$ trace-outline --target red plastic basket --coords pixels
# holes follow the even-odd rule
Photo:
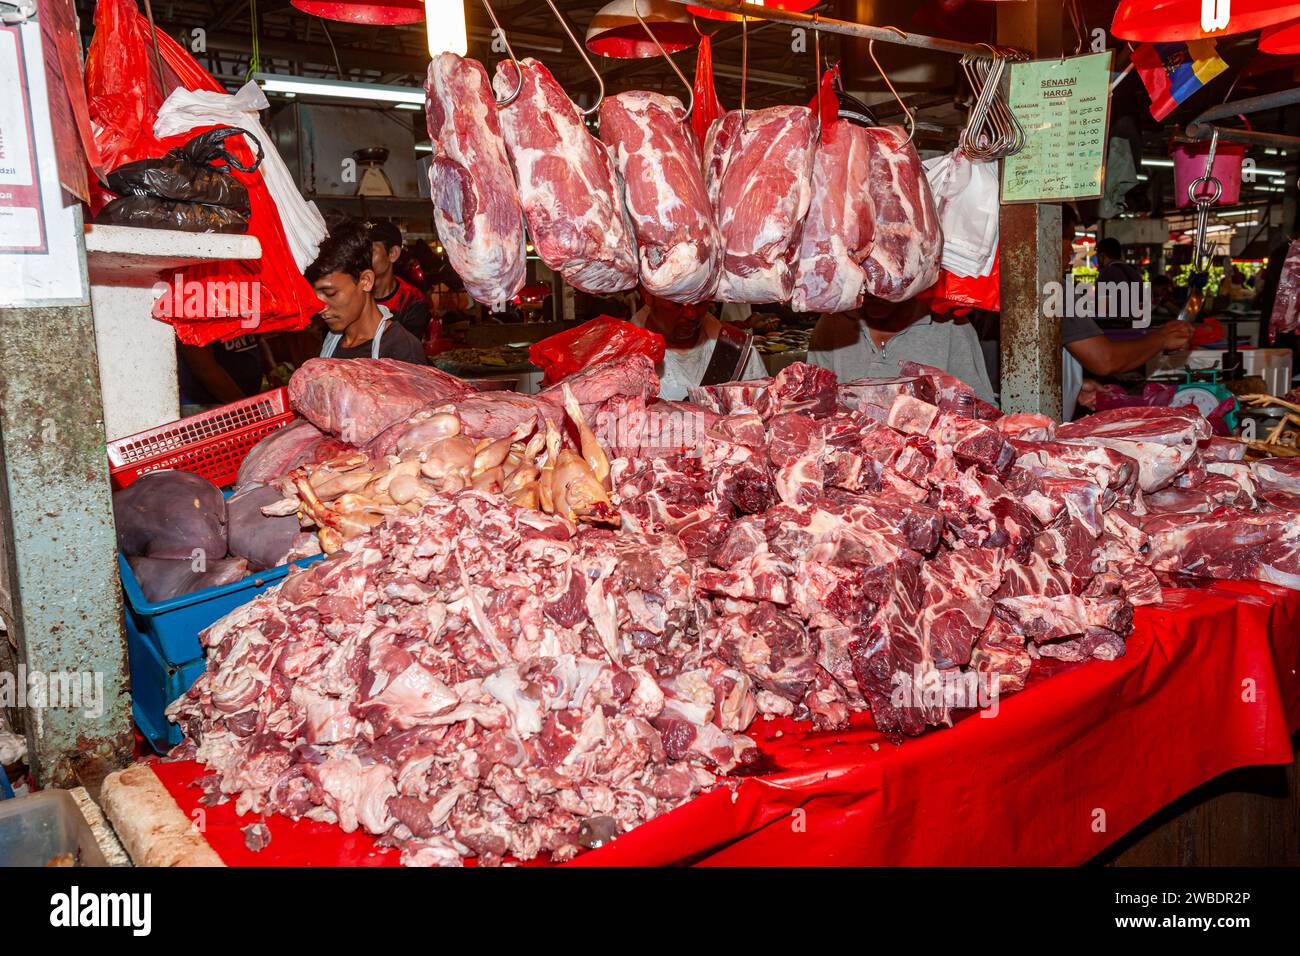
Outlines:
[[[126,487],[147,472],[164,469],[179,469],[202,475],[220,487],[232,483],[246,454],[261,439],[294,419],[286,388],[280,388],[110,442],[107,449],[113,489]]]

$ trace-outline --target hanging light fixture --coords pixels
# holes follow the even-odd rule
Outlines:
[[[423,0],[378,0],[374,2],[348,2],[344,0],[291,0],[292,6],[306,13],[326,19],[348,23],[374,25],[401,25],[417,23],[425,17]]]
[[[1216,38],[1250,32],[1295,19],[1295,5],[1274,0],[1121,0],[1110,30],[1119,39],[1138,42],[1174,42]]]
[[[818,5],[821,0],[747,0],[752,5],[800,13],[805,12]],[[740,21],[741,16],[737,14],[694,5],[690,5],[686,8],[692,13],[700,17],[717,20]]]
[[[691,48],[698,42],[699,37],[687,8],[667,0],[634,0],[619,0],[615,0],[599,10],[592,18],[586,36],[585,44],[588,51],[604,56],[616,58],[646,58],[660,55],[657,47],[637,18],[637,11],[667,52],[672,53]]]
[[[1277,54],[1293,54],[1300,53],[1300,19],[1291,22],[1282,24],[1264,29],[1259,44],[1259,50],[1264,53]]]
[[[463,0],[424,0],[426,31],[429,51],[431,58],[447,51],[463,57],[468,49],[466,24]]]

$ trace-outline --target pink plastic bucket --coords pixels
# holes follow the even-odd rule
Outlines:
[[[1200,141],[1192,144],[1181,144],[1173,149],[1175,181],[1175,200],[1179,208],[1193,204],[1187,190],[1196,179],[1204,175],[1210,146],[1209,141]],[[1231,205],[1237,203],[1239,199],[1245,144],[1219,141],[1213,165],[1213,176],[1221,182],[1222,190],[1216,205]],[[1213,196],[1213,184],[1206,183],[1197,190],[1197,196]]]

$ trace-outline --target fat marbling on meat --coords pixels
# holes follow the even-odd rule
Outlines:
[[[495,99],[484,67],[478,62],[444,52],[430,62],[426,83],[426,122],[434,151],[428,173],[437,231],[452,266],[473,298],[489,306],[501,306],[518,294],[523,285],[526,271],[523,213],[501,132]]]
[[[545,66],[530,57],[520,61],[523,77],[519,96],[500,112],[502,130],[517,180],[527,226],[540,258],[574,287],[593,295],[632,289],[638,278],[638,264],[632,229],[623,206],[621,185],[608,150],[587,131],[582,115]],[[515,90],[519,74],[513,61],[499,63],[493,85],[503,98]]]
[[[691,303],[709,298],[717,285],[722,247],[702,175],[699,145],[685,119],[685,111],[678,99],[653,92],[635,91],[605,97],[600,107],[600,135],[612,153],[625,186],[625,200],[639,248],[641,284],[653,294],[676,302]]]

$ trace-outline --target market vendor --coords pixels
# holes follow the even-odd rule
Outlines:
[[[665,338],[665,357],[657,370],[660,381],[660,398],[671,400],[685,400],[690,387],[698,386],[710,362],[721,324],[710,312],[708,303],[684,305],[656,296],[642,288],[640,292],[642,305],[630,320],[635,324],[660,334]],[[767,377],[767,371],[758,352],[751,346],[740,379],[745,380]]]
[[[319,355],[326,358],[391,358],[422,365],[428,364],[423,347],[413,334],[396,321],[388,308],[376,302],[374,296],[375,278],[372,243],[366,226],[358,222],[345,222],[337,227],[321,244],[317,257],[304,272],[323,305],[320,317],[328,329]]]
[[[822,315],[813,331],[807,362],[833,371],[841,382],[865,377],[886,378],[899,376],[901,363],[908,361],[933,366],[965,382],[980,399],[994,404],[996,400],[975,329],[969,323],[958,320],[938,320],[928,314],[924,302],[915,299],[899,303],[868,297],[860,309],[849,312]]]
[[[1169,321],[1137,338],[1119,341],[1108,338],[1094,319],[1086,316],[1068,315],[1061,318],[1062,364],[1062,421],[1068,421],[1072,418],[1083,382],[1084,371],[1098,377],[1112,376],[1143,367],[1148,360],[1164,351],[1179,351],[1189,347],[1193,330],[1187,322]],[[1077,213],[1071,205],[1062,205],[1062,262],[1067,270],[1073,254],[1073,241],[1078,219]],[[1111,266],[1122,251],[1116,243],[1107,249],[1111,257],[1103,256],[1104,263]]]
[[[403,237],[398,227],[388,219],[367,222],[372,246],[372,268],[375,274],[374,297],[377,304],[388,309],[396,322],[403,326],[419,341],[424,341],[433,316],[425,296],[414,286],[397,275],[394,269],[403,252]]]

